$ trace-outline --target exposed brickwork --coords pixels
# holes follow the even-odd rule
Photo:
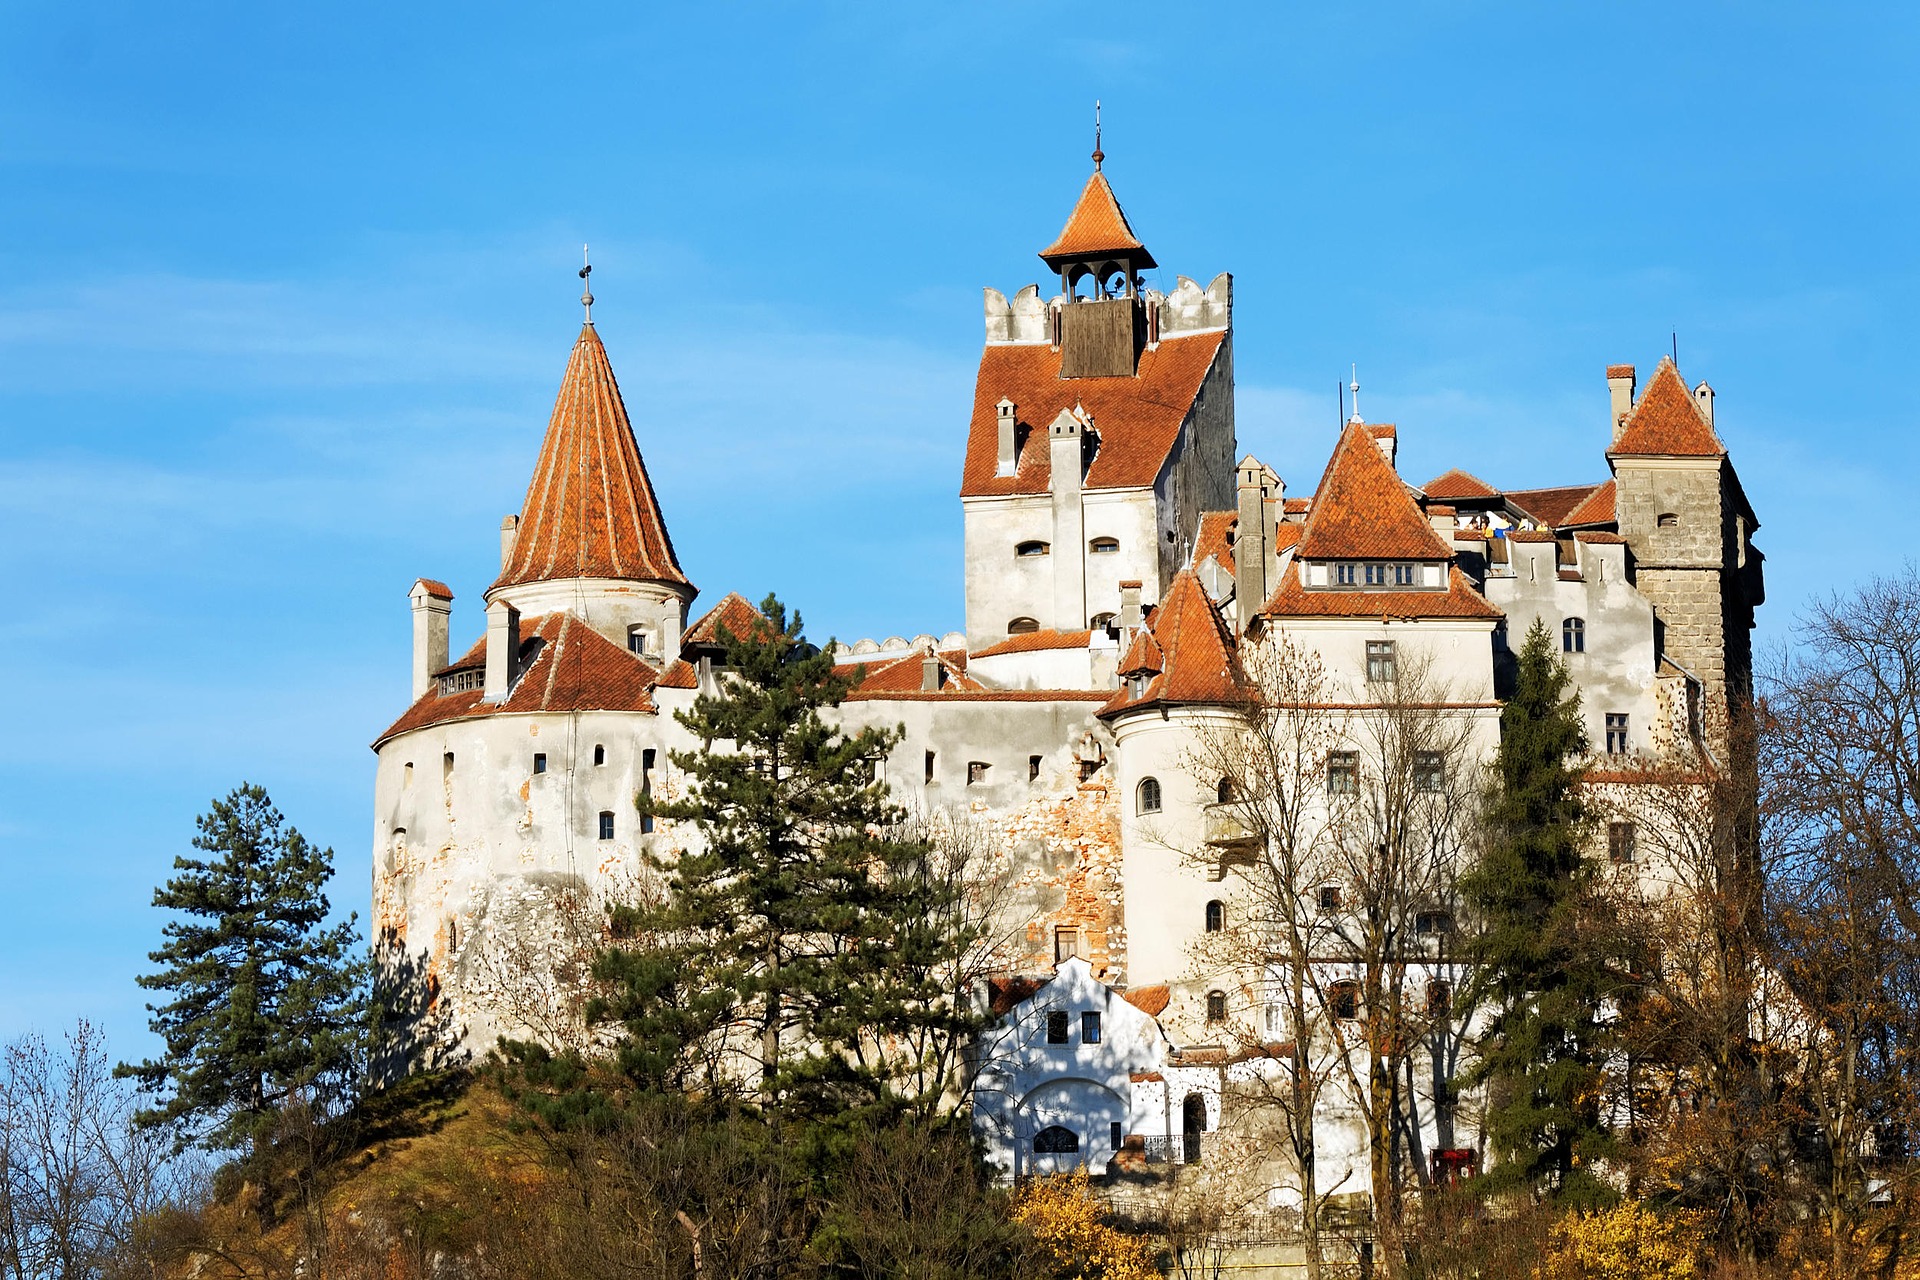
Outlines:
[[[1122,862],[1118,805],[1107,779],[1103,775],[1078,787],[1072,795],[1038,799],[1005,816],[999,829],[1008,860],[1017,918],[1026,917],[1024,953],[1007,957],[1013,972],[1046,972],[1053,967],[1055,930],[1066,925],[1078,930],[1079,954],[1087,960],[1095,978],[1120,985],[1126,981],[1126,935],[1122,904]]]

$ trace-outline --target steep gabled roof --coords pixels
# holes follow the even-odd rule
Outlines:
[[[1039,256],[1057,270],[1064,262],[1110,255],[1129,257],[1136,270],[1151,268],[1157,265],[1142,243],[1134,234],[1104,174],[1096,169],[1089,179],[1060,234]]]
[[[1442,542],[1364,426],[1350,423],[1343,431],[1315,494],[1305,525],[1298,554],[1307,559],[1350,558],[1451,559],[1452,547]]]
[[[1135,376],[1061,378],[1062,351],[1044,344],[989,344],[981,356],[961,487],[961,497],[1048,493],[1052,477],[1048,429],[1060,412],[1082,407],[1091,417],[1100,442],[1083,481],[1088,489],[1146,487],[1155,483],[1227,335],[1222,331],[1170,337],[1141,352]],[[1025,439],[1014,475],[998,475],[998,401],[1011,400]]]
[[[1470,473],[1454,467],[1421,487],[1428,498],[1451,501],[1460,500],[1491,499],[1499,496],[1499,491]]]
[[[688,628],[681,638],[681,648],[683,652],[696,647],[721,648],[724,643],[720,635],[722,627],[736,638],[746,638],[760,628],[768,626],[766,616],[739,594],[730,592]]]
[[[400,733],[451,720],[501,713],[606,710],[656,712],[651,693],[661,674],[647,662],[594,631],[585,623],[568,614],[552,613],[522,620],[521,637],[523,658],[534,640],[540,643],[504,702],[486,703],[478,687],[440,695],[437,683],[379,736],[375,745]],[[446,672],[485,665],[486,641],[484,637]]]
[[[1616,498],[1616,482],[1610,479],[1597,487],[1577,506],[1567,513],[1561,522],[1561,526],[1585,526],[1617,523]]]
[[[1724,457],[1726,450],[1669,357],[1662,358],[1647,388],[1628,415],[1621,435],[1608,452],[1610,457],[1631,456]]]
[[[1600,485],[1596,483],[1529,490],[1507,491],[1505,495],[1508,502],[1543,525],[1555,528],[1566,522],[1567,516],[1593,494]]]
[[[1275,618],[1360,617],[1497,619],[1504,615],[1477,590],[1458,567],[1450,567],[1447,591],[1307,589],[1301,582],[1298,564],[1286,568],[1278,587],[1261,611],[1262,616]]]
[[[1104,715],[1157,703],[1216,704],[1241,700],[1246,679],[1238,661],[1234,637],[1192,570],[1184,569],[1175,578],[1148,625],[1123,662],[1120,675],[1157,671],[1137,697],[1125,683],[1100,711]]]
[[[572,351],[523,506],[512,556],[494,584],[494,588],[577,577],[613,578],[689,585],[679,566],[606,353],[591,323],[584,326]]]

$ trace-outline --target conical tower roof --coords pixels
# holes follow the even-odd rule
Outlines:
[[[577,578],[612,578],[691,586],[680,569],[606,352],[591,322],[583,326],[570,358],[526,496],[511,557],[493,588]]]
[[[1150,269],[1157,265],[1145,246],[1134,234],[1104,174],[1098,168],[1089,179],[1059,236],[1038,255],[1056,270],[1069,262],[1101,257],[1125,257],[1130,259],[1135,270]]]

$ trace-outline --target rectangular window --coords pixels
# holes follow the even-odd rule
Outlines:
[[[1366,649],[1367,680],[1371,683],[1389,683],[1397,680],[1397,656],[1396,643],[1392,641],[1367,641]]]
[[[925,752],[924,759],[924,781],[928,784],[933,784],[935,776],[935,752],[930,750]]]
[[[1123,1126],[1121,1121],[1111,1121],[1110,1126],[1110,1144],[1117,1151],[1123,1147]]]
[[[603,811],[599,814],[598,823],[598,839],[603,840],[612,840],[615,834],[614,823],[614,814],[610,811]]]
[[[1081,1013],[1081,1043],[1088,1045],[1098,1045],[1101,1041],[1101,1014],[1096,1011],[1087,1011]]]
[[[1427,793],[1438,793],[1444,788],[1444,761],[1442,753],[1434,751],[1419,751],[1414,754],[1413,779],[1416,791]]]
[[[544,774],[547,770],[547,755],[544,753],[535,753],[533,759],[533,774]]]
[[[1410,586],[1415,585],[1416,573],[1416,565],[1409,563],[1400,563],[1393,566],[1394,585],[1399,586]]]
[[[1416,932],[1423,935],[1436,935],[1451,934],[1453,930],[1453,918],[1450,912],[1436,910],[1416,913],[1415,922]]]
[[[1359,762],[1357,752],[1347,751],[1330,752],[1328,759],[1328,789],[1330,794],[1341,795],[1357,795],[1359,788]]]
[[[1610,862],[1619,863],[1632,863],[1635,859],[1636,831],[1635,824],[1628,822],[1613,822],[1608,825],[1608,846]]]
[[[655,749],[649,748],[642,751],[642,769],[640,793],[643,799],[650,800],[651,794],[651,774],[655,765]],[[640,834],[651,834],[654,830],[654,817],[650,814],[643,814],[640,820]],[[600,763],[599,755],[601,748],[596,747],[596,763]]]
[[[1055,962],[1060,963],[1079,955],[1079,932],[1077,927],[1063,926],[1055,928]]]
[[[1320,912],[1331,913],[1339,910],[1342,903],[1342,892],[1339,885],[1326,885],[1320,887],[1317,892],[1317,901]]]
[[[1330,1012],[1335,1019],[1350,1020],[1359,1017],[1360,989],[1358,982],[1348,981],[1340,981],[1332,984],[1328,989],[1328,1003]]]
[[[1384,564],[1369,563],[1364,566],[1365,585],[1372,587],[1382,586],[1386,585],[1387,572],[1388,566]]]
[[[1068,1043],[1069,1025],[1068,1014],[1063,1011],[1055,1011],[1047,1013],[1047,1043],[1051,1045],[1064,1045]]]
[[[1350,563],[1341,563],[1336,566],[1336,581],[1338,585],[1350,586],[1355,584],[1355,566]]]
[[[970,761],[967,767],[967,780],[969,786],[984,784],[988,776],[989,766],[988,762]]]
[[[1029,781],[1035,781],[1039,779],[1043,757],[1039,755],[1031,755],[1029,759]]]
[[[1629,716],[1624,713],[1607,713],[1605,718],[1606,736],[1606,751],[1610,754],[1625,754],[1630,751],[1629,732]]]

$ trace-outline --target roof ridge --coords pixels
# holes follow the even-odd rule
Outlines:
[[[1301,535],[1298,554],[1306,558],[1394,558],[1452,560],[1452,547],[1443,543],[1363,424],[1350,423],[1344,427],[1318,486]]]
[[[1727,452],[1713,424],[1695,398],[1671,357],[1663,355],[1639,400],[1631,408],[1607,456],[1674,456],[1719,457]],[[1687,406],[1684,414],[1679,408],[1680,402]]]

